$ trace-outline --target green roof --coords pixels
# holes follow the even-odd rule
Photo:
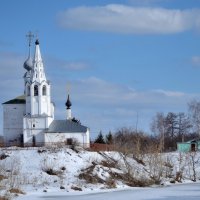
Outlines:
[[[19,96],[15,98],[10,100],[3,103],[1,104],[25,104],[26,102],[25,95],[21,95],[23,96]]]

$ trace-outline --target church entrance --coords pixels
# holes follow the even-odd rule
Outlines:
[[[192,152],[196,151],[196,145],[197,144],[193,143],[191,145],[191,150]]]
[[[35,134],[32,139],[32,144],[34,148],[36,145],[36,141]]]
[[[20,146],[23,147],[24,142],[23,141],[24,137],[23,139],[23,134],[20,134],[19,143],[20,141]]]

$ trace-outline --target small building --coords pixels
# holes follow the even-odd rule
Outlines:
[[[35,52],[32,59],[31,52],[31,39],[32,35],[29,33],[29,50],[28,59],[24,63],[24,67],[26,71],[24,75],[24,94],[11,100],[7,101],[3,103],[3,127],[4,141],[7,146],[10,146],[20,144],[26,146],[32,146],[50,145],[54,143],[74,144],[75,142],[84,147],[89,147],[90,140],[90,136],[89,129],[85,126],[81,125],[81,123],[72,116],[71,108],[72,104],[68,95],[67,101],[65,105],[66,107],[66,119],[62,120],[54,120],[55,105],[51,100],[51,85],[49,80],[47,80],[45,72],[38,39],[35,42]]]
[[[178,142],[177,145],[177,150],[180,152],[184,152],[199,151],[200,149],[200,139],[195,139],[185,142]]]

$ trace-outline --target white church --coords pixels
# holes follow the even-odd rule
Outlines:
[[[6,145],[10,146],[21,143],[19,144],[26,146],[36,146],[51,145],[57,143],[67,144],[69,145],[75,142],[84,147],[89,147],[90,137],[89,128],[80,124],[80,122],[74,118],[72,118],[71,109],[71,103],[69,95],[67,99],[66,106],[67,117],[63,120],[55,120],[54,117],[55,106],[51,99],[51,87],[50,83],[46,78],[38,38],[35,42],[35,52],[32,60],[31,53],[31,37],[34,36],[29,33],[29,52],[28,59],[24,63],[24,67],[26,71],[24,75],[24,95],[20,96],[8,101],[3,103],[3,125],[4,141]]]

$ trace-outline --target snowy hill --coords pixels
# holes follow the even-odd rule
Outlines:
[[[36,148],[26,149],[17,148],[13,149],[0,149],[0,184],[1,196],[10,196],[24,192],[25,194],[36,193],[42,193],[56,192],[60,193],[71,192],[78,192],[82,191],[87,192],[113,188],[143,187],[155,184],[170,184],[170,183],[191,181],[200,179],[200,166],[199,168],[200,157],[200,153],[194,153],[182,154],[178,153],[156,154],[142,155],[138,158],[133,158],[133,155],[126,155],[116,152],[93,152],[82,150],[74,150],[66,148]]]

